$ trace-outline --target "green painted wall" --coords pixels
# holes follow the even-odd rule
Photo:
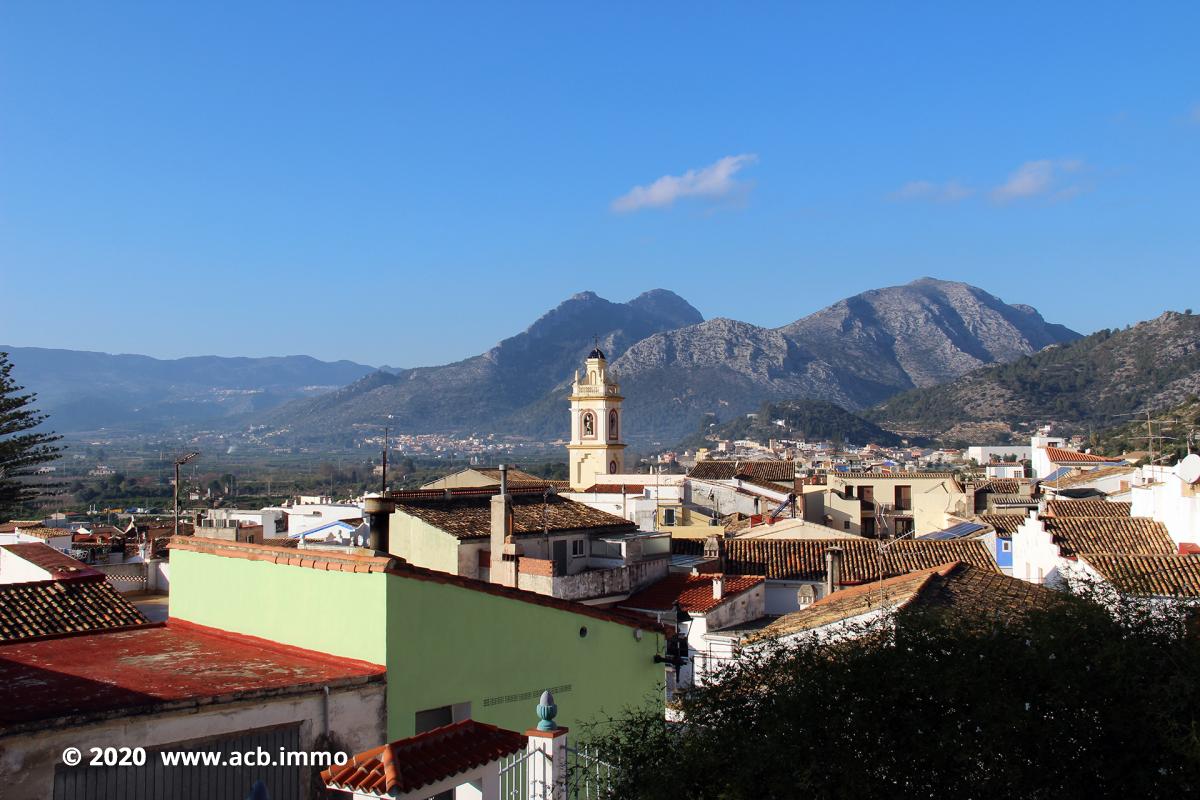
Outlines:
[[[416,711],[469,702],[473,718],[523,732],[537,722],[534,707],[541,690],[570,684],[572,690],[558,694],[559,723],[578,729],[579,724],[648,700],[662,700],[663,667],[652,660],[663,647],[661,636],[647,631],[639,642],[629,626],[449,584],[385,574],[335,572],[178,550],[172,552],[170,609],[172,617],[305,648],[387,665],[388,673],[388,733],[390,740],[413,735]],[[485,705],[488,699],[529,693],[533,696]],[[588,636],[580,637],[580,628],[587,626]]]
[[[334,572],[178,550],[173,550],[170,557],[171,582],[169,600],[170,616],[194,623],[280,642],[285,644],[379,664],[387,664],[385,625],[387,575],[380,573],[358,573]]]
[[[411,564],[452,574],[459,574],[457,538],[413,516],[400,512],[394,512],[389,519],[389,552],[406,560]]]
[[[570,684],[572,690],[558,694],[559,722],[575,729],[582,723],[662,696],[663,666],[652,661],[663,645],[660,635],[646,631],[638,642],[632,627],[451,585],[395,577],[388,588],[389,737],[393,739],[413,735],[416,711],[470,701],[472,718],[523,732],[537,722],[534,707],[542,689]],[[485,705],[487,699],[534,692],[533,697]],[[580,627],[588,628],[587,637],[580,637]]]

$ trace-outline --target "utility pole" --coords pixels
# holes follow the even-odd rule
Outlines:
[[[385,423],[383,440],[382,459],[381,486],[380,490],[381,496],[387,492],[387,474],[388,452],[388,444],[389,428],[388,423]],[[392,420],[394,416],[389,414],[386,419]]]
[[[176,458],[174,462],[174,517],[173,536],[179,536],[179,500],[180,478],[180,469],[181,465],[186,464],[200,455],[198,452],[193,451],[179,458]],[[154,543],[150,543],[151,551]]]

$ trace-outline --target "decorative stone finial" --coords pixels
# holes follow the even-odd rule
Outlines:
[[[536,728],[541,731],[552,731],[557,729],[558,727],[554,720],[557,713],[557,707],[552,694],[548,689],[542,693],[536,709],[540,720]]]

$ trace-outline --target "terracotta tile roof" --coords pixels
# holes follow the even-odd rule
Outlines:
[[[100,572],[86,576],[64,580],[51,580],[21,583],[0,584],[0,643],[5,643],[51,636],[92,632],[108,629],[118,629],[147,624],[148,620],[109,583]]]
[[[525,749],[528,740],[524,734],[467,719],[354,755],[345,765],[332,767],[321,772],[321,777],[328,788],[386,797],[409,793]]]
[[[1112,554],[1081,554],[1080,558],[1085,561],[1120,592],[1131,595],[1200,598],[1200,555],[1192,554],[1126,555]]]
[[[991,493],[1005,495],[1016,495],[1021,494],[1020,488],[1029,486],[1029,482],[1025,480],[1013,478],[993,478],[985,481],[978,485],[976,489],[977,494]]]
[[[18,532],[23,535],[35,537],[44,540],[61,537],[72,537],[72,532],[68,529],[39,526],[29,528],[19,527]]]
[[[1042,520],[1045,530],[1051,534],[1062,556],[1069,557],[1084,553],[1106,553],[1136,555],[1172,554],[1176,548],[1163,523],[1147,518],[1111,517],[1053,517]]]
[[[181,550],[320,570],[362,573],[385,573],[399,577],[458,586],[465,589],[482,592],[620,624],[637,629],[666,633],[666,628],[646,620],[644,616],[628,612],[610,610],[527,591],[411,565],[400,558],[388,556],[369,556],[308,549],[301,550],[199,537],[175,537],[170,542],[171,550]]]
[[[992,507],[1026,507],[1031,508],[1039,505],[1039,501],[1033,498],[1029,495],[1021,494],[1010,495],[1004,494],[993,494],[989,497]]]
[[[295,549],[298,547],[299,539],[297,538],[283,537],[285,538],[265,538],[262,540],[262,544],[272,546]]]
[[[796,463],[792,461],[758,460],[752,461],[715,460],[699,461],[688,473],[689,477],[707,480],[728,480],[742,476],[775,482],[792,483],[796,476]]]
[[[1027,518],[1025,514],[982,514],[975,516],[978,520],[993,527],[1000,538],[1010,538]]]
[[[1100,499],[1071,500],[1065,499],[1048,500],[1044,517],[1131,517],[1131,502],[1112,502]]]
[[[131,629],[0,645],[0,733],[8,734],[20,730],[46,730],[51,719],[59,726],[80,724],[84,719],[146,713],[262,697],[320,691],[323,686],[344,686],[385,680],[386,668],[380,665],[327,655],[171,619],[167,624],[150,624]]]
[[[596,484],[582,491],[585,493],[622,494],[642,494],[645,490],[645,484]]]
[[[628,520],[554,494],[512,494],[513,535],[541,534],[547,525],[550,532],[602,529],[611,533],[636,531],[637,526]],[[455,495],[448,499],[443,495],[433,498],[397,499],[397,510],[417,518],[460,539],[476,539],[490,537],[491,521],[490,503],[493,492],[486,495]]]
[[[1055,489],[1064,489],[1087,485],[1095,481],[1116,476],[1135,473],[1138,468],[1128,465],[1120,465],[1100,468],[1082,472],[1060,478],[1052,482]]]
[[[1045,447],[1049,461],[1056,464],[1105,464],[1124,463],[1123,459],[1119,458],[1098,456],[1094,454],[1078,452],[1062,448]]]
[[[1004,575],[994,570],[981,569],[959,561],[834,592],[806,608],[783,616],[758,632],[754,639],[791,634],[854,618],[884,608],[891,610],[943,610],[968,619],[1017,621],[1032,609],[1047,606],[1060,596],[1054,590]]]
[[[881,570],[885,578],[956,561],[963,561],[984,569],[997,570],[996,563],[985,542],[979,539],[935,540],[893,540],[880,555],[880,541],[868,539],[791,540],[783,539],[717,539],[724,558],[724,571],[728,574],[765,575],[768,579],[818,581],[825,578],[825,551],[833,545],[844,549],[841,573],[843,583],[851,584],[878,579]]]
[[[41,542],[0,545],[0,548],[50,573],[50,578],[56,580],[84,576],[95,576],[101,573],[81,562]],[[101,546],[106,548],[111,546],[106,544]]]
[[[782,493],[786,494],[791,492],[794,484],[790,484],[785,486],[778,482],[756,477],[749,475],[740,475],[736,477],[740,482],[772,491],[776,493]]]
[[[737,596],[765,582],[763,576],[731,575],[724,577],[723,597],[717,600],[713,595],[713,580],[718,574],[695,575],[678,573],[672,573],[650,586],[638,592],[619,604],[619,608],[649,611],[667,611],[673,609],[676,601],[685,612],[704,614],[733,599]]]

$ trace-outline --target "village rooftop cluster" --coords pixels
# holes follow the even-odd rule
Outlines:
[[[539,796],[532,787],[560,786],[571,762],[588,756],[571,744],[569,731],[652,696],[668,718],[678,718],[678,699],[716,679],[721,666],[763,648],[798,641],[844,642],[870,621],[907,608],[934,606],[953,614],[1019,616],[1081,580],[1099,584],[1114,596],[1156,601],[1200,598],[1200,456],[1148,466],[1080,451],[1077,443],[1041,429],[1025,445],[960,451],[783,442],[717,442],[704,451],[663,456],[687,469],[634,473],[625,463],[623,395],[598,348],[582,364],[571,386],[567,480],[547,480],[499,463],[460,469],[417,489],[350,497],[310,496],[263,508],[219,508],[151,522],[134,517],[117,526],[95,525],[63,516],[0,525],[0,779],[5,798],[43,798],[64,781],[128,780],[110,769],[66,767],[59,755],[70,746],[167,748],[341,750],[351,759],[320,772],[320,783],[354,798]],[[306,794],[311,770],[279,765],[259,769],[254,777]],[[155,768],[146,780],[175,781],[169,770]],[[233,782],[251,776],[230,766],[222,774]]]

